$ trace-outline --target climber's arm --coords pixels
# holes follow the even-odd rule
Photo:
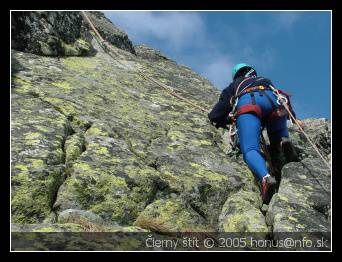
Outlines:
[[[232,83],[231,85],[224,89],[221,94],[219,100],[208,115],[208,117],[210,121],[216,128],[223,127],[224,127],[230,123],[228,115],[232,109],[231,105],[230,104],[230,100],[233,94],[232,90],[233,88]]]

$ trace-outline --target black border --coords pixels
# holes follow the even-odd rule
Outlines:
[[[205,0],[201,1],[195,0],[174,0],[170,1],[152,0],[123,1],[107,0],[99,0],[93,1],[89,0],[69,1],[62,0],[56,1],[35,0],[33,1],[7,2],[8,6],[8,10],[23,9],[27,10],[46,9],[56,10],[57,9],[67,10],[73,9],[77,10],[94,9],[100,10],[104,9],[121,10],[193,10],[214,10],[218,9],[231,10],[237,10],[241,9],[248,10],[292,10],[296,9],[313,10],[331,9],[337,5],[337,0],[265,0]]]
[[[332,30],[333,34],[332,38],[333,50],[333,63],[336,63],[338,57],[337,50],[338,44],[336,35],[338,19],[337,11],[337,0],[262,0],[258,1],[254,0],[212,0],[208,1],[182,0],[176,0],[167,2],[159,0],[133,1],[100,0],[94,1],[85,0],[81,1],[65,1],[63,0],[52,2],[40,0],[27,2],[7,2],[7,8],[2,8],[3,29],[4,33],[9,30],[8,23],[10,19],[10,10],[85,10],[89,9],[94,10],[332,10]],[[1,186],[1,202],[3,206],[2,211],[6,210],[8,212],[1,212],[2,219],[1,242],[1,255],[10,256],[33,256],[36,258],[46,259],[47,256],[51,254],[57,258],[67,253],[10,253],[9,237],[10,233],[9,222],[9,215],[10,192],[8,186],[10,182],[10,157],[9,153],[10,149],[10,88],[3,92],[1,97],[3,100],[1,104],[2,134],[1,138],[3,154],[1,154],[2,167]],[[294,255],[312,255],[317,258],[321,255],[333,255],[339,247],[338,228],[340,227],[339,222],[336,218],[337,212],[337,197],[339,182],[339,175],[335,165],[338,147],[337,135],[339,131],[338,125],[339,121],[337,117],[335,105],[339,103],[337,84],[333,76],[332,83],[333,87],[332,94],[332,128],[333,132],[332,141],[333,145],[332,149],[333,167],[332,183],[333,193],[333,206],[332,225],[334,226],[332,244],[333,253],[300,253],[296,252],[290,253],[268,253],[267,255],[280,254],[285,260]],[[3,38],[1,51],[7,50],[7,54],[3,54],[2,56],[3,76],[7,73],[7,79],[3,81],[3,89],[9,87],[10,81],[10,61],[9,42],[5,42]],[[266,253],[200,253],[186,252],[204,258],[207,254],[224,255],[226,259],[236,255],[252,255],[254,260],[256,256],[264,255]],[[122,254],[127,256],[140,255],[148,255],[152,253],[128,253],[108,253],[116,257]],[[159,255],[163,254],[177,256],[185,254],[177,251],[177,253],[153,253],[154,255]],[[92,255],[109,255],[107,253],[81,253],[88,257]],[[333,75],[337,72],[338,68],[333,66],[332,71]],[[75,252],[67,254],[76,255],[81,255]]]

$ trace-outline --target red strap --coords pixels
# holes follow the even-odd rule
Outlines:
[[[279,118],[280,117],[282,117],[288,115],[287,110],[286,112],[285,108],[281,107],[278,107],[277,110],[273,111],[270,116],[269,115],[268,121],[273,121]]]
[[[248,104],[240,107],[237,111],[236,118],[242,114],[249,113],[253,112],[254,113],[260,118],[262,118],[262,112],[261,108],[258,105]]]

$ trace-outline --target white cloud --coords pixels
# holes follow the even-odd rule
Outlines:
[[[290,29],[299,21],[301,17],[301,13],[300,12],[292,11],[288,11],[286,12],[277,12],[273,15],[273,19],[278,29]]]
[[[202,71],[202,75],[212,82],[213,85],[219,89],[223,89],[224,88],[231,82],[231,71],[234,65],[229,57],[222,55],[222,56],[207,62],[203,67]]]
[[[251,46],[246,46],[246,47],[242,49],[241,55],[246,61],[247,63],[258,67],[257,73],[259,71],[268,70],[272,68],[276,63],[276,53],[274,49],[265,47],[262,51],[256,52],[255,52]]]
[[[231,70],[235,63],[244,62],[248,63],[257,67],[256,69],[259,74],[270,69],[276,65],[277,55],[274,48],[261,43],[266,37],[274,37],[273,34],[280,31],[288,31],[300,21],[301,17],[301,12],[271,12],[262,21],[251,13],[246,11],[245,22],[248,27],[244,30],[240,31],[228,24],[224,26],[226,35],[229,35],[229,51],[220,49],[220,43],[213,42],[211,38],[210,32],[206,30],[205,24],[199,12],[161,12],[139,11],[109,11],[104,13],[115,24],[126,31],[130,38],[135,42],[144,43],[148,42],[152,39],[161,41],[165,49],[173,50],[173,56],[180,58],[175,60],[184,61],[188,66],[196,68],[197,71],[212,82],[217,88],[221,89],[228,85],[231,80]],[[248,33],[248,41],[246,41],[246,33]],[[189,53],[189,48],[194,51]]]
[[[165,42],[170,47],[177,49],[183,48],[200,42],[204,34],[204,25],[199,14],[194,12],[159,12],[137,11],[113,11],[109,12],[105,12],[106,16],[114,22],[118,26],[125,29],[129,36],[133,39],[139,39],[139,41],[144,41],[146,39],[154,38]]]
[[[295,26],[301,21],[302,17],[302,12],[296,11],[274,11],[272,12],[267,12],[267,15],[262,18],[254,16],[253,13],[247,13],[245,17],[245,22],[247,26],[248,38],[252,41],[258,41],[266,39],[270,37],[275,37],[272,35],[279,33],[290,33],[294,26]]]

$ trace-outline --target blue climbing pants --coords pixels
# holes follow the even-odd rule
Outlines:
[[[257,178],[258,180],[262,180],[265,175],[269,173],[267,169],[265,161],[261,154],[260,147],[260,143],[261,121],[258,116],[252,113],[246,113],[239,116],[237,120],[237,128],[241,151],[245,162]],[[289,137],[287,126],[287,116],[286,116],[276,118],[271,121],[265,123],[269,139],[271,144],[276,143],[280,143],[281,137]],[[273,110],[272,105],[265,95],[256,91],[257,92],[253,92],[256,104],[261,107],[263,119],[267,119],[267,118]],[[240,97],[237,106],[237,108],[247,104],[252,104],[252,100],[251,93],[247,93]],[[276,98],[271,90],[264,90],[276,105]]]

